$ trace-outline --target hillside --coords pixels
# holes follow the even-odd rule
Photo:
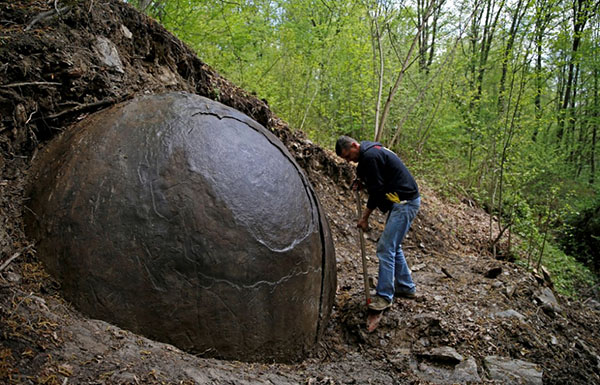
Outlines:
[[[494,259],[487,248],[489,216],[467,199],[457,204],[438,197],[424,179],[419,181],[423,197],[422,207],[404,247],[420,294],[416,300],[397,300],[374,334],[365,333],[365,311],[358,234],[354,226],[355,204],[349,186],[354,170],[328,150],[319,147],[272,114],[267,103],[236,87],[198,59],[192,51],[157,24],[118,0],[92,0],[77,2],[15,1],[1,3],[0,90],[0,192],[0,321],[0,382],[57,384],[218,383],[332,384],[485,383],[516,383],[583,384],[600,383],[600,309],[595,301],[574,301],[552,292],[551,282],[511,262]],[[231,362],[190,355],[170,345],[155,342],[102,321],[87,319],[61,298],[59,287],[46,273],[37,258],[35,245],[25,235],[21,216],[28,203],[23,193],[30,163],[40,147],[71,124],[100,109],[139,95],[178,90],[194,92],[238,109],[276,133],[308,175],[327,214],[336,249],[338,284],[333,314],[321,342],[308,359],[290,365]],[[370,276],[376,276],[375,243],[386,219],[378,214],[370,220],[372,229],[367,236]]]

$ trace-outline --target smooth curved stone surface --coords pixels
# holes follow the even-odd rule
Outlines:
[[[334,247],[325,215],[307,178],[280,141],[265,128],[238,111],[211,100],[184,92],[141,97],[87,117],[48,145],[35,160],[31,170],[29,211],[25,212],[27,232],[37,241],[38,253],[52,275],[60,282],[65,296],[86,314],[190,351],[221,358],[263,361],[291,361],[302,358],[314,345],[326,326],[333,304],[336,284]]]

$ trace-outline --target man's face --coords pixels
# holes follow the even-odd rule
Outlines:
[[[350,147],[347,148],[342,150],[340,156],[341,157],[345,160],[349,162],[353,161],[354,162],[358,162],[360,149],[360,145],[357,143],[351,143]]]

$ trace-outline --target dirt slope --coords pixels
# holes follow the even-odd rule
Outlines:
[[[441,200],[420,180],[424,203],[404,247],[420,294],[416,301],[397,300],[375,333],[366,334],[360,259],[354,225],[355,205],[348,187],[353,170],[328,151],[312,144],[300,133],[294,133],[270,112],[267,104],[226,81],[159,25],[117,0],[56,1],[0,1],[0,219],[0,264],[13,259],[0,273],[0,383],[94,384],[181,383],[249,384],[258,383],[295,384],[492,382],[495,375],[488,357],[497,356],[534,363],[533,373],[543,372],[543,383],[600,384],[600,314],[593,301],[577,302],[558,296],[558,305],[546,300],[549,283],[513,263],[495,260],[486,249],[489,216],[468,202],[454,204]],[[292,365],[228,362],[189,355],[169,345],[157,343],[101,321],[86,319],[61,298],[57,287],[37,261],[35,246],[24,236],[21,214],[27,203],[22,193],[29,163],[37,148],[70,124],[99,109],[142,93],[155,93],[170,90],[185,90],[207,96],[239,109],[277,133],[308,174],[327,213],[335,243],[338,269],[338,290],[333,314],[324,338],[308,360]],[[375,245],[386,218],[376,215],[367,239],[370,276],[376,276]]]

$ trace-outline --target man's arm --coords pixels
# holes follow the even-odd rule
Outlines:
[[[366,189],[367,189],[369,196],[367,206],[373,210],[377,207],[377,202],[379,202],[383,199],[385,199],[384,190],[383,168],[385,167],[384,160],[381,156],[380,150],[374,153],[368,152],[360,162],[357,168],[357,172],[362,180]]]

